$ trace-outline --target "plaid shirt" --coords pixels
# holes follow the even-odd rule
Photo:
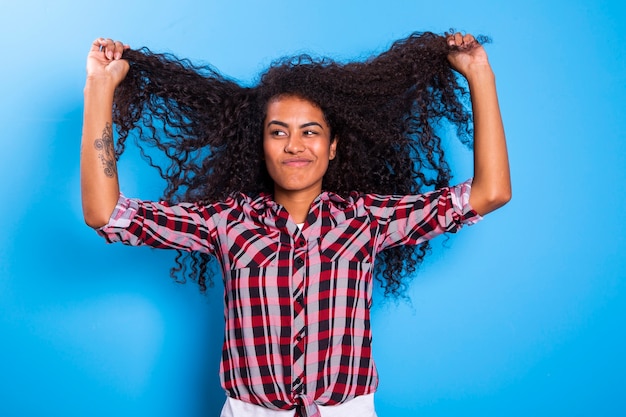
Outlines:
[[[377,253],[389,247],[406,244],[417,244],[445,232],[455,232],[463,225],[476,223],[481,217],[469,206],[470,180],[455,187],[448,187],[421,195],[395,196],[353,193],[346,200],[328,191],[320,194],[313,203],[302,229],[295,224],[285,209],[273,201],[270,195],[262,195],[254,199],[242,194],[234,195],[224,201],[205,206],[189,203],[171,204],[139,201],[121,196],[108,224],[98,231],[108,242],[121,241],[127,244],[200,251],[215,255],[222,265],[225,289],[225,338],[220,369],[222,386],[231,397],[276,410],[297,409],[297,415],[318,416],[317,404],[334,405],[376,390],[378,380],[371,349],[370,309],[372,300],[372,270]]]

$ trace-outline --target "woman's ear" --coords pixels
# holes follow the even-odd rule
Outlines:
[[[330,145],[329,156],[329,160],[333,160],[335,158],[336,154],[336,150],[338,142],[338,137],[336,136],[335,135]]]

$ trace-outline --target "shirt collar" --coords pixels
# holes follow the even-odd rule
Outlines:
[[[324,191],[313,201],[312,206],[326,202],[330,203],[337,207],[344,208],[350,204],[349,201],[337,194],[328,191]],[[259,210],[276,209],[279,205],[274,201],[272,193],[260,193],[258,197],[252,200],[251,204],[254,209]]]

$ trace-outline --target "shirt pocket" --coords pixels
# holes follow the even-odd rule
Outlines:
[[[353,218],[345,221],[330,229],[329,231],[319,238],[320,258],[321,262],[344,263],[372,263],[373,259],[372,253],[373,243],[373,239],[368,218],[365,216]]]
[[[250,268],[255,269],[262,269],[276,266],[280,244],[280,233],[277,231],[269,230],[262,228],[250,228],[249,225],[239,225],[239,227],[233,227],[228,233],[228,249],[230,265],[229,269],[233,270]]]

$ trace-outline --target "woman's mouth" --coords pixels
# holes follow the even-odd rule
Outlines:
[[[294,159],[285,160],[281,163],[284,165],[290,167],[303,167],[309,165],[312,161],[308,159],[302,158],[292,158]]]

